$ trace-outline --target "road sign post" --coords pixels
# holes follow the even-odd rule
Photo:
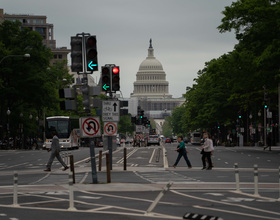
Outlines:
[[[89,138],[91,164],[92,172],[92,181],[94,184],[98,183],[97,176],[96,166],[95,155],[95,149],[94,137],[99,137],[101,136],[100,127],[100,118],[96,116],[90,116],[86,117],[82,117],[79,119],[80,129],[80,137],[85,138]]]

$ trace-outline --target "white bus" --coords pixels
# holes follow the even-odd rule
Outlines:
[[[190,133],[190,140],[191,144],[196,145],[200,145],[201,143],[201,139],[202,137],[200,132],[194,132]]]
[[[79,118],[77,117],[61,116],[55,116],[51,117],[47,117],[46,120],[46,125],[45,129],[46,135],[46,139],[43,147],[48,150],[51,146],[52,138],[52,132],[54,131],[56,132],[59,139],[59,141],[61,149],[70,149],[79,148],[80,144],[79,122]]]

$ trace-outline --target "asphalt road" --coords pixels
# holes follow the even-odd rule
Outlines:
[[[271,152],[258,147],[217,147],[212,158],[215,166],[212,171],[201,170],[202,165],[199,146],[186,145],[189,152],[188,156],[194,168],[188,169],[183,157],[176,168],[171,167],[178,156],[175,150],[177,143],[160,145],[143,148],[133,148],[126,144],[127,154],[127,171],[123,170],[124,166],[123,153],[125,148],[119,147],[113,154],[113,168],[111,172],[111,183],[107,183],[107,179],[105,155],[103,155],[101,171],[96,172],[99,184],[92,184],[91,165],[88,148],[82,148],[78,150],[63,152],[63,154],[70,153],[74,156],[76,184],[74,184],[74,202],[75,210],[69,210],[70,205],[69,200],[68,171],[63,172],[59,163],[55,160],[50,173],[43,172],[49,155],[46,151],[0,151],[0,219],[11,219],[15,220],[34,219],[39,215],[41,220],[49,218],[64,219],[169,219],[182,219],[184,214],[192,219],[206,219],[212,217],[223,219],[280,219],[279,208],[280,204],[279,183],[280,147],[274,147]],[[15,169],[18,173],[18,201],[19,207],[15,207],[14,200],[13,176]],[[173,183],[151,212],[147,212],[162,190],[169,181]],[[235,172],[233,165],[238,162],[241,191],[236,191]],[[254,182],[254,164],[258,164],[258,194],[256,194]],[[102,148],[96,148],[96,156]],[[96,158],[97,166],[100,159]],[[164,154],[166,149],[166,159]]]

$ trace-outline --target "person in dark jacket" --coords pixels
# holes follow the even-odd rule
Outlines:
[[[51,166],[55,157],[59,160],[58,161],[64,166],[63,172],[64,171],[68,169],[70,168],[65,164],[60,155],[60,150],[59,139],[56,134],[56,132],[54,132],[52,133],[53,137],[51,147],[52,148],[48,150],[48,152],[51,151],[51,154],[48,162],[46,168],[47,166],[47,169],[43,171],[49,172],[47,171],[51,171]]]
[[[179,143],[180,143],[175,151],[179,152],[178,153],[178,155],[176,161],[173,166],[175,169],[180,160],[182,156],[183,156],[188,166],[188,168],[192,168],[192,166],[190,160],[189,160],[187,155],[187,151],[185,147],[185,142],[184,144],[183,137],[181,136],[179,136],[178,139],[177,139]]]

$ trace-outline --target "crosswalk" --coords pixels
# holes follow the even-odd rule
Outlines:
[[[151,183],[169,183],[167,182],[172,181],[175,183],[197,182],[201,181],[194,178],[186,176],[188,175],[183,175],[179,173],[173,171],[169,171],[145,172],[134,171],[135,175]]]

